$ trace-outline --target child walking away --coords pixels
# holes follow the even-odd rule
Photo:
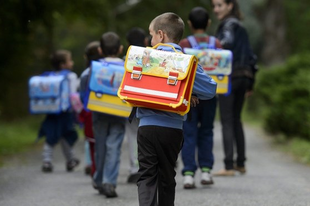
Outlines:
[[[214,183],[210,173],[213,167],[214,160],[213,151],[213,124],[215,116],[217,100],[214,96],[211,100],[205,100],[199,99],[199,104],[195,107],[191,107],[190,112],[191,118],[186,120],[183,125],[184,135],[184,141],[182,151],[182,159],[184,167],[183,166],[182,172],[184,179],[183,185],[185,189],[195,188],[195,182],[194,177],[198,166],[201,170],[201,185],[209,185]],[[189,14],[188,23],[191,31],[193,35],[181,40],[179,45],[184,49],[185,48],[200,47],[196,49],[222,48],[220,42],[214,37],[207,35],[206,30],[210,21],[208,12],[203,7],[194,7]],[[194,41],[194,45],[190,44]],[[199,158],[195,158],[197,154]]]
[[[93,112],[92,115],[93,129],[95,140],[95,153],[96,171],[93,177],[93,185],[95,189],[99,189],[99,193],[104,195],[109,198],[117,197],[116,188],[117,184],[117,180],[119,172],[121,147],[124,138],[125,128],[125,118],[117,116],[110,115],[103,113],[97,112]],[[122,64],[125,62],[121,59],[117,57],[122,53],[123,47],[120,43],[119,37],[116,33],[112,32],[107,32],[102,35],[100,42],[100,48],[99,50],[105,58],[104,58],[99,61],[104,61],[108,64]]]
[[[175,188],[176,184],[175,177],[175,164],[182,146],[183,140],[183,122],[187,116],[182,116],[176,113],[166,112],[157,110],[150,108],[146,108],[138,107],[136,115],[140,120],[137,139],[138,143],[138,156],[140,177],[137,184],[138,186],[139,206],[153,206],[157,205],[164,206],[173,206],[175,199]],[[181,47],[177,45],[182,37],[184,28],[184,22],[179,16],[173,13],[164,13],[152,20],[149,26],[149,31],[152,38],[151,45],[154,46],[159,43],[163,43],[171,45],[174,49],[169,46],[159,45],[157,49],[169,52],[182,51]],[[193,90],[193,94],[199,98],[204,100],[214,98],[216,90],[216,83],[208,76],[204,73],[202,68],[198,64]]]
[[[91,65],[91,61],[95,60],[99,60],[101,57],[98,50],[100,46],[100,42],[98,41],[93,41],[88,44],[85,49],[86,67],[87,67],[82,73],[80,79],[81,79],[80,84],[80,97],[84,107],[82,111],[79,116],[80,121],[83,123],[83,126],[85,138],[85,144],[86,150],[85,148],[86,155],[90,160],[90,176],[93,177],[95,170],[96,166],[95,165],[95,156],[94,158],[95,152],[94,153],[95,147],[95,140],[93,132],[92,117],[92,112],[87,109],[87,99],[89,95],[88,83],[90,66]],[[87,148],[88,145],[88,150]]]
[[[73,152],[73,147],[78,138],[77,132],[74,127],[74,114],[70,107],[69,108],[56,114],[47,114],[40,128],[38,138],[45,136],[46,140],[43,149],[43,159],[42,172],[52,172],[53,170],[52,159],[53,161],[53,154],[54,148],[59,141],[61,145],[63,153],[66,159],[66,170],[69,172],[73,170],[78,165],[80,161],[76,158]],[[79,82],[76,74],[71,71],[74,63],[71,57],[71,52],[64,50],[58,50],[51,55],[51,63],[55,71],[49,73],[49,75],[55,76],[59,76],[64,75],[69,81],[69,91],[72,93],[77,91],[78,86]]]

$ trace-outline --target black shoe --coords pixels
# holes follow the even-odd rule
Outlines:
[[[104,184],[103,183],[102,190],[101,192],[100,190],[102,189],[99,189],[100,195],[101,194],[102,194],[106,196],[108,198],[113,198],[118,196],[115,190],[115,186],[111,184],[106,184],[108,183]]]
[[[79,160],[74,158],[74,159],[71,160],[67,162],[66,168],[68,172],[74,171],[72,170],[79,165],[80,161]]]
[[[127,180],[128,183],[137,183],[138,179],[139,179],[140,175],[139,173],[133,173],[132,175],[131,173]]]
[[[53,166],[51,162],[44,162],[42,166],[42,172],[49,173],[47,172],[52,172],[53,170]]]
[[[99,191],[100,194],[100,188],[102,187],[99,187],[97,183],[92,179],[92,185],[94,189]]]
[[[86,175],[90,175],[91,173],[91,169],[92,171],[91,166],[86,166],[84,169],[85,176]]]

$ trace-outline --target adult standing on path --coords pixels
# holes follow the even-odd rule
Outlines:
[[[212,0],[213,10],[216,16],[221,22],[217,30],[216,36],[220,41],[224,49],[232,50],[233,56],[233,65],[231,77],[231,93],[228,95],[219,95],[219,99],[220,117],[222,126],[222,130],[224,151],[224,161],[225,167],[213,175],[218,176],[235,176],[235,170],[243,174],[246,172],[245,163],[246,159],[245,140],[243,128],[241,120],[241,113],[244,101],[246,96],[251,93],[253,87],[255,71],[253,64],[254,56],[249,41],[247,32],[240,22],[241,16],[237,0]],[[237,155],[236,162],[234,159],[234,144],[236,144]]]

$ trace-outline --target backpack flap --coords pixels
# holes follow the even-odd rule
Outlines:
[[[108,63],[104,61],[92,61],[91,70],[91,75],[89,85],[89,89],[97,94],[107,94],[117,96],[117,92],[122,80],[124,72],[124,69],[123,62],[119,63]]]
[[[174,49],[171,45],[159,44],[152,48],[146,47],[130,46],[127,52],[125,63],[125,74],[120,88],[118,94],[119,98],[126,100],[134,106],[141,106],[154,108],[169,111],[168,106],[175,109],[180,107],[185,102],[189,102],[189,96],[185,97],[186,89],[188,87],[192,89],[191,81],[188,80],[193,77],[193,73],[196,74],[192,70],[196,71],[197,60],[193,55],[189,55],[178,52],[171,52],[154,49],[160,46],[168,46]],[[175,111],[178,112],[183,113],[185,112]],[[157,105],[163,105],[161,107]]]
[[[209,36],[209,40],[207,44],[207,42],[200,42],[198,44],[194,36],[190,36],[187,38],[192,48],[184,48],[184,53],[195,55],[198,59],[199,63],[203,68],[206,74],[210,75],[217,83],[217,87],[216,94],[229,94],[231,89],[230,79],[229,75],[231,74],[232,70],[232,52],[229,50],[220,49],[216,49],[216,38],[212,36]]]
[[[184,48],[184,52],[187,54],[195,55],[198,59],[200,64],[203,68],[206,73],[212,75],[230,75],[232,70],[232,53],[230,50],[218,49],[200,49],[188,48]]]
[[[34,76],[30,78],[29,83],[30,112],[33,114],[48,114],[59,113],[67,110],[70,106],[69,94],[70,92],[68,79],[66,77],[61,75],[57,76],[52,75],[48,76],[44,75],[45,76]]]

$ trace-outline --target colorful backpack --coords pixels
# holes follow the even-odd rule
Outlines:
[[[102,60],[98,61],[92,61],[89,76],[90,74],[89,85],[89,91],[90,91],[87,103],[87,109],[94,111],[112,115],[123,117],[127,117],[131,114],[132,107],[124,101],[121,100],[117,95],[118,90],[120,85],[123,78],[124,71],[124,62],[109,62]]]
[[[71,72],[68,70],[62,70],[58,72],[51,71],[53,72],[45,72],[38,76],[34,76],[30,78],[28,82],[29,90],[29,95],[30,101],[29,110],[31,114],[58,114],[62,112],[66,111],[71,107],[70,100],[70,88],[69,81],[67,75]]]
[[[190,110],[190,102],[198,61],[194,55],[183,54],[182,52],[178,52],[171,45],[165,44],[158,44],[152,48],[148,47],[130,46],[127,52],[125,63],[125,74],[118,92],[118,96],[129,103],[134,107],[144,107],[176,113],[184,115]],[[175,52],[164,51],[155,49],[160,46],[172,47],[175,51]]]
[[[217,83],[217,87],[216,94],[230,94],[230,79],[229,75],[231,74],[232,70],[232,52],[229,50],[220,49],[216,49],[216,38],[212,36],[209,36],[209,43],[203,42],[197,43],[197,42],[194,36],[190,36],[187,38],[192,47],[193,48],[184,48],[184,53],[194,55],[198,58],[199,63],[203,68],[206,74],[212,77]]]

